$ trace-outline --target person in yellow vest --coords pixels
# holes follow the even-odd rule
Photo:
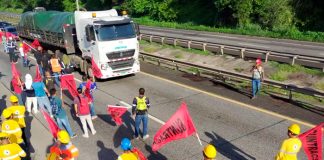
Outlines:
[[[300,150],[301,146],[302,148],[302,143],[298,137],[298,136],[300,133],[300,128],[298,124],[293,124],[288,127],[288,139],[284,140],[278,153],[275,158],[277,160],[297,160],[297,155]]]
[[[22,156],[23,157],[26,157],[26,154],[24,150],[18,145],[14,143],[11,143],[9,139],[9,135],[5,133],[1,132],[0,135],[0,159],[3,160],[20,160]]]
[[[144,88],[140,88],[139,91],[139,96],[134,98],[132,108],[132,113],[134,118],[135,115],[135,138],[138,139],[139,135],[139,128],[142,121],[143,123],[143,138],[144,140],[148,138],[149,138],[148,131],[148,110],[150,107],[150,105],[149,98],[148,98],[144,96],[145,92],[145,90]]]
[[[49,62],[53,74],[52,75],[54,76],[56,84],[58,85],[59,88],[60,86],[60,77],[62,69],[61,62],[57,57],[55,54],[53,54]]]
[[[131,152],[132,146],[131,141],[127,138],[123,138],[121,142],[121,147],[124,152],[123,154],[119,156],[117,160],[139,160],[139,158],[137,154],[132,152],[132,150]]]
[[[5,120],[2,124],[1,131],[4,133],[8,134],[11,143],[15,143],[19,145],[24,149],[26,149],[25,146],[25,144],[22,138],[22,131],[18,123],[14,120],[13,115],[13,114],[12,110],[8,109],[9,108],[3,110],[2,115]]]
[[[206,146],[205,147],[203,151],[203,152],[204,159],[202,160],[216,160],[216,156],[217,152],[216,148],[214,146],[210,144],[209,144]]]
[[[60,130],[57,134],[57,138],[58,142],[51,147],[50,150],[50,154],[48,154],[47,159],[48,160],[54,160],[58,159],[63,160],[74,160],[78,157],[79,153],[78,149],[74,146],[70,140],[70,137],[66,130]]]
[[[22,131],[22,137],[25,143],[27,144],[27,139],[25,133],[25,129],[26,125],[25,120],[25,110],[26,112],[25,106],[19,105],[18,102],[18,97],[11,95],[9,99],[11,103],[11,106],[7,109],[10,109],[12,111],[14,120],[18,123]]]

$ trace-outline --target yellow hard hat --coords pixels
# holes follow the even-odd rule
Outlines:
[[[18,45],[21,47],[24,45],[21,43]]]
[[[288,129],[288,130],[294,134],[298,135],[299,133],[300,135],[300,126],[297,124],[293,124],[289,126]]]
[[[57,133],[57,137],[58,141],[60,141],[62,143],[66,144],[70,142],[70,137],[68,133],[66,132],[68,131],[62,130]]]
[[[0,132],[0,138],[6,138],[7,137],[8,139],[9,135],[7,133],[1,132]]]
[[[12,111],[9,109],[4,109],[2,113],[2,116],[7,119],[8,118],[12,115]]]
[[[9,99],[11,103],[12,102],[18,102],[18,97],[14,95],[11,95]]]
[[[216,157],[217,152],[215,147],[212,145],[210,144],[205,147],[203,152],[206,157],[211,159]]]

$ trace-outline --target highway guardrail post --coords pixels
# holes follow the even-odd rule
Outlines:
[[[292,60],[292,64],[290,65],[294,65],[295,64],[295,60],[299,57],[298,56],[299,55],[294,56]]]
[[[207,44],[205,43],[203,43],[203,51],[206,51],[206,48]]]
[[[161,37],[161,44],[164,45],[164,41],[165,37]]]
[[[141,42],[142,38],[142,34],[139,34],[139,39]]]
[[[153,36],[151,34],[150,39],[150,43],[152,43],[152,40]]]
[[[188,41],[187,45],[188,49],[191,49],[191,41]]]
[[[245,48],[242,48],[241,51],[241,58],[244,59],[244,56]]]
[[[265,62],[268,62],[269,55],[271,54],[271,51],[269,51],[266,53]]]
[[[222,45],[221,44],[220,49],[221,55],[224,55],[224,46]]]
[[[158,62],[158,66],[162,65],[161,64],[160,59],[158,59],[157,62]]]
[[[177,39],[174,39],[173,41],[173,45],[176,46],[177,44]]]

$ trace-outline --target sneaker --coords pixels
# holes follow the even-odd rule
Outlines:
[[[36,110],[34,110],[33,113],[36,114],[39,112]]]
[[[140,140],[139,139],[138,135],[137,137],[135,137],[136,140]]]
[[[252,99],[252,100],[256,98],[256,96],[254,96],[250,98]]]
[[[148,134],[144,136],[143,139],[144,140],[145,140],[150,137],[149,136]]]
[[[74,133],[71,137],[71,139],[76,138],[78,136],[75,134]]]
[[[93,120],[97,118],[96,114],[95,116],[90,117],[93,119],[91,120]]]
[[[89,136],[84,134],[82,136],[85,138],[89,138]]]
[[[50,115],[51,118],[53,118],[53,115]]]
[[[92,133],[92,135],[95,135],[96,134],[96,130],[95,129]]]

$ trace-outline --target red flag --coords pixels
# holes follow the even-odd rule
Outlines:
[[[36,74],[34,80],[34,82],[38,82],[42,81],[42,77],[40,73],[39,67],[37,64],[36,69]]]
[[[134,147],[135,148],[132,148],[131,152],[132,152],[138,155],[139,159],[140,160],[147,160],[147,159],[143,153],[138,149]]]
[[[127,110],[127,108],[122,106],[116,106],[108,105],[107,110],[107,111],[111,116],[113,120],[114,120],[117,125],[122,125],[123,123],[123,121],[121,117]]]
[[[30,51],[31,49],[24,41],[22,44],[23,51],[26,56],[26,53]]]
[[[103,76],[99,68],[95,62],[93,58],[92,59],[92,67],[93,75],[98,78],[101,78]]]
[[[48,124],[50,130],[54,138],[57,138],[57,134],[59,130],[59,127],[57,125],[49,115],[47,112],[42,109],[41,110],[41,111],[44,117]]]
[[[302,144],[304,151],[306,154],[309,160],[322,160],[322,150],[323,152],[322,145],[322,140],[323,136],[322,131],[322,127],[324,126],[324,122],[311,129],[300,135],[299,136],[299,137],[302,142]]]
[[[11,63],[12,74],[13,78],[17,78],[18,77],[19,78],[20,77],[20,73],[16,68],[15,64],[13,63]]]
[[[183,102],[180,107],[175,114],[173,114],[171,118],[158,130],[154,137],[154,140],[152,145],[152,149],[154,152],[161,148],[164,145],[172,141],[188,137],[195,133],[196,133],[196,129],[189,113],[187,107],[187,105]]]
[[[61,88],[64,89],[68,89],[71,95],[74,97],[78,96],[78,93],[76,88],[76,84],[74,79],[74,75],[70,74],[66,75],[62,75],[61,78]]]
[[[41,46],[38,40],[39,39],[34,39],[34,40],[31,45],[33,48],[37,49],[37,47]]]

